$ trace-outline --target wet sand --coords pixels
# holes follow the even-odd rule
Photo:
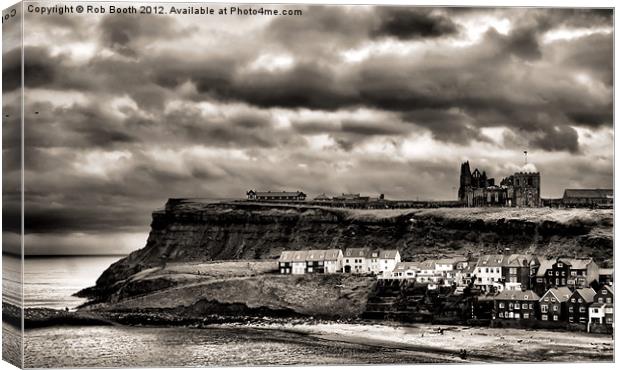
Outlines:
[[[449,362],[459,361],[488,362],[612,362],[614,341],[610,335],[545,330],[503,329],[479,327],[430,325],[426,324],[409,325],[349,324],[333,323],[335,324],[287,324],[283,325],[273,324],[260,325],[256,327],[269,330],[290,331],[304,334],[325,340],[375,346],[419,352],[426,357]],[[462,351],[466,351],[465,357]]]

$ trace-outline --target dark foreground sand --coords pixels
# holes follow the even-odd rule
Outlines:
[[[403,325],[325,323],[321,324],[265,324],[258,327],[270,330],[286,330],[305,334],[326,340],[377,346],[396,349],[406,349],[423,353],[425,357],[451,362],[455,361],[498,362],[613,362],[614,339],[609,335],[605,335],[576,332],[475,327],[430,325],[426,324]]]

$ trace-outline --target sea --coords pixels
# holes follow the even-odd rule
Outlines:
[[[120,326],[62,326],[24,330],[24,366],[33,368],[148,367],[178,367],[288,365],[374,364],[429,362],[419,352],[323,339],[289,331],[252,327],[218,327],[208,328],[162,327],[132,327]],[[79,290],[93,285],[100,274],[121,256],[64,256],[60,257],[29,257],[24,261],[23,288],[24,302],[26,307],[44,307],[73,310],[85,300],[72,295]],[[19,301],[21,290],[19,283],[21,279],[19,259],[5,254],[3,258],[3,299],[8,302]],[[19,335],[18,330],[3,322],[3,335],[6,340]],[[18,351],[20,344],[4,340],[4,351]]]

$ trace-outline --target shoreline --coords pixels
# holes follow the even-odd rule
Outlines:
[[[416,324],[405,324],[364,320],[335,321],[311,319],[296,319],[245,317],[229,317],[219,321],[209,318],[163,325],[154,320],[145,320],[132,324],[108,321],[100,317],[91,317],[92,322],[82,322],[75,320],[61,324],[32,326],[26,328],[26,333],[34,333],[38,330],[63,326],[68,327],[101,325],[122,327],[200,330],[218,329],[250,331],[264,333],[266,338],[272,337],[276,332],[309,338],[313,341],[320,341],[328,345],[341,346],[357,345],[382,350],[402,351],[410,355],[417,356],[429,362],[478,362],[482,363],[529,362],[613,362],[614,338],[609,335],[599,334],[563,332],[570,335],[559,335],[560,331],[516,329],[504,329],[420,323]]]

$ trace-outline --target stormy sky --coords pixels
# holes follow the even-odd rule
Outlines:
[[[499,180],[523,167],[523,151],[528,150],[529,161],[541,172],[543,197],[560,197],[565,188],[613,186],[612,59],[613,15],[611,10],[510,8],[497,9],[312,6],[288,7],[303,10],[303,16],[145,16],[93,15],[25,16],[25,168],[27,253],[120,253],[143,247],[153,210],[161,208],[169,197],[239,198],[249,189],[303,190],[310,196],[351,192],[373,195],[384,192],[387,199],[455,199],[461,161],[467,161]],[[18,120],[19,48],[3,48],[3,91],[4,135],[11,135],[11,120]],[[5,166],[5,177],[17,174],[18,166]],[[5,222],[5,230],[16,231],[18,224]],[[4,141],[5,155],[11,155],[11,145]],[[8,193],[8,210],[16,209]]]

